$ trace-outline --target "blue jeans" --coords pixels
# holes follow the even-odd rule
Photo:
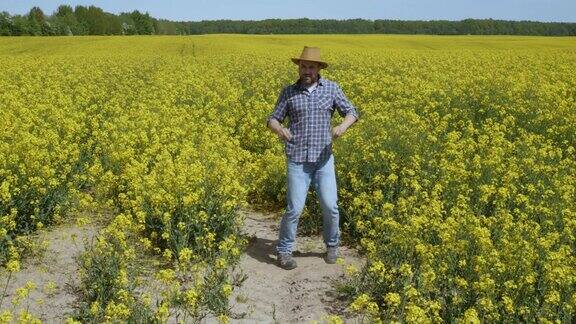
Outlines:
[[[302,213],[310,184],[312,183],[319,198],[323,216],[323,238],[326,246],[338,246],[340,234],[339,225],[339,213],[337,203],[337,190],[334,163],[334,157],[332,153],[327,158],[322,161],[312,162],[294,162],[287,158],[287,203],[286,210],[283,216],[280,224],[279,239],[276,249],[278,253],[291,253],[294,245],[298,222],[299,217]]]

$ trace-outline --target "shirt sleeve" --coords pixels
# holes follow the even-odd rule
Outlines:
[[[267,118],[267,125],[272,118],[273,118],[277,120],[281,123],[283,122],[288,112],[288,105],[287,90],[285,87],[281,92],[278,99],[277,100],[273,113]]]
[[[359,119],[359,114],[357,110],[352,103],[351,103],[342,90],[340,86],[336,85],[336,95],[334,100],[334,104],[338,111],[341,117],[345,117],[347,115],[351,114],[357,118],[355,119]]]

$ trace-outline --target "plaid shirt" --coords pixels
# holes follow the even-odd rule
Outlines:
[[[347,98],[338,84],[334,82],[319,76],[317,88],[311,92],[298,81],[284,88],[281,92],[272,114],[268,117],[267,122],[274,118],[282,123],[288,114],[290,122],[289,129],[292,135],[292,139],[285,142],[285,152],[288,158],[295,162],[311,162],[322,161],[332,153],[332,135],[331,118],[336,108],[341,117],[351,114],[358,119],[360,114]]]

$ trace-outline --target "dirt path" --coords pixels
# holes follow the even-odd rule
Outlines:
[[[27,310],[34,316],[39,318],[45,323],[60,323],[65,321],[73,310],[76,299],[73,289],[77,284],[78,279],[77,274],[78,270],[75,257],[84,250],[84,238],[90,240],[97,233],[97,225],[89,225],[65,224],[41,231],[31,237],[38,242],[47,242],[46,250],[38,257],[25,258],[22,263],[21,270],[11,275],[0,310],[11,310],[16,317],[23,310]],[[12,301],[17,294],[17,289],[25,286],[27,282],[33,283],[36,287],[30,290],[29,296],[21,301],[20,305],[13,305]],[[0,276],[1,293],[3,292],[9,275],[3,270]]]
[[[331,265],[324,262],[324,248],[321,236],[311,237],[298,237],[294,255],[298,264],[297,268],[289,271],[281,269],[276,265],[275,248],[278,232],[279,216],[249,211],[243,211],[245,218],[244,232],[253,238],[241,260],[240,269],[248,276],[242,286],[234,291],[230,301],[233,314],[245,314],[241,319],[232,319],[232,323],[269,323],[273,322],[286,323],[301,323],[316,320],[322,322],[326,315],[338,314],[349,322],[356,322],[346,311],[344,302],[339,299],[333,283],[344,278],[345,265],[337,264]],[[76,258],[84,249],[84,239],[91,240],[97,233],[99,225],[79,225],[70,223],[44,230],[33,236],[35,241],[48,243],[45,252],[38,257],[26,258],[22,263],[22,269],[11,276],[0,310],[11,310],[15,317],[22,310],[26,310],[46,323],[60,323],[70,316],[76,300],[73,289],[78,283]],[[354,250],[342,246],[341,255],[347,264],[353,264],[360,268],[362,260]],[[35,287],[19,305],[13,306],[11,302],[17,294],[17,288],[24,287],[27,282],[33,282]],[[0,274],[0,294],[4,289],[8,274],[3,270]],[[210,323],[216,320],[212,318],[204,321]]]
[[[240,267],[248,276],[241,287],[235,290],[230,301],[233,313],[246,313],[244,319],[232,320],[237,323],[272,322],[309,322],[315,320],[322,322],[327,314],[339,314],[349,322],[353,321],[345,309],[344,303],[338,299],[338,295],[333,285],[334,280],[339,280],[343,278],[345,266],[338,264],[326,264],[323,257],[325,251],[321,236],[313,237],[298,237],[294,255],[299,267],[289,271],[279,268],[275,263],[275,246],[278,234],[279,216],[269,215],[245,210],[245,232],[254,237],[242,259]],[[341,254],[346,264],[355,264],[358,268],[362,261],[355,251],[345,247],[340,247]]]

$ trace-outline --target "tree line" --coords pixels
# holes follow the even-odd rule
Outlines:
[[[576,36],[576,23],[495,20],[491,19],[467,19],[459,21],[440,20],[422,21],[350,19],[346,20],[326,19],[269,19],[257,21],[243,20],[177,21],[153,18],[147,13],[142,13],[137,10],[115,14],[106,12],[95,6],[77,6],[61,5],[51,15],[47,15],[38,7],[33,7],[26,15],[11,15],[5,11],[0,13],[0,36],[19,36],[26,35],[41,36],[74,35],[181,35],[221,33],[258,34],[399,34],[474,35],[530,35],[553,36]]]

